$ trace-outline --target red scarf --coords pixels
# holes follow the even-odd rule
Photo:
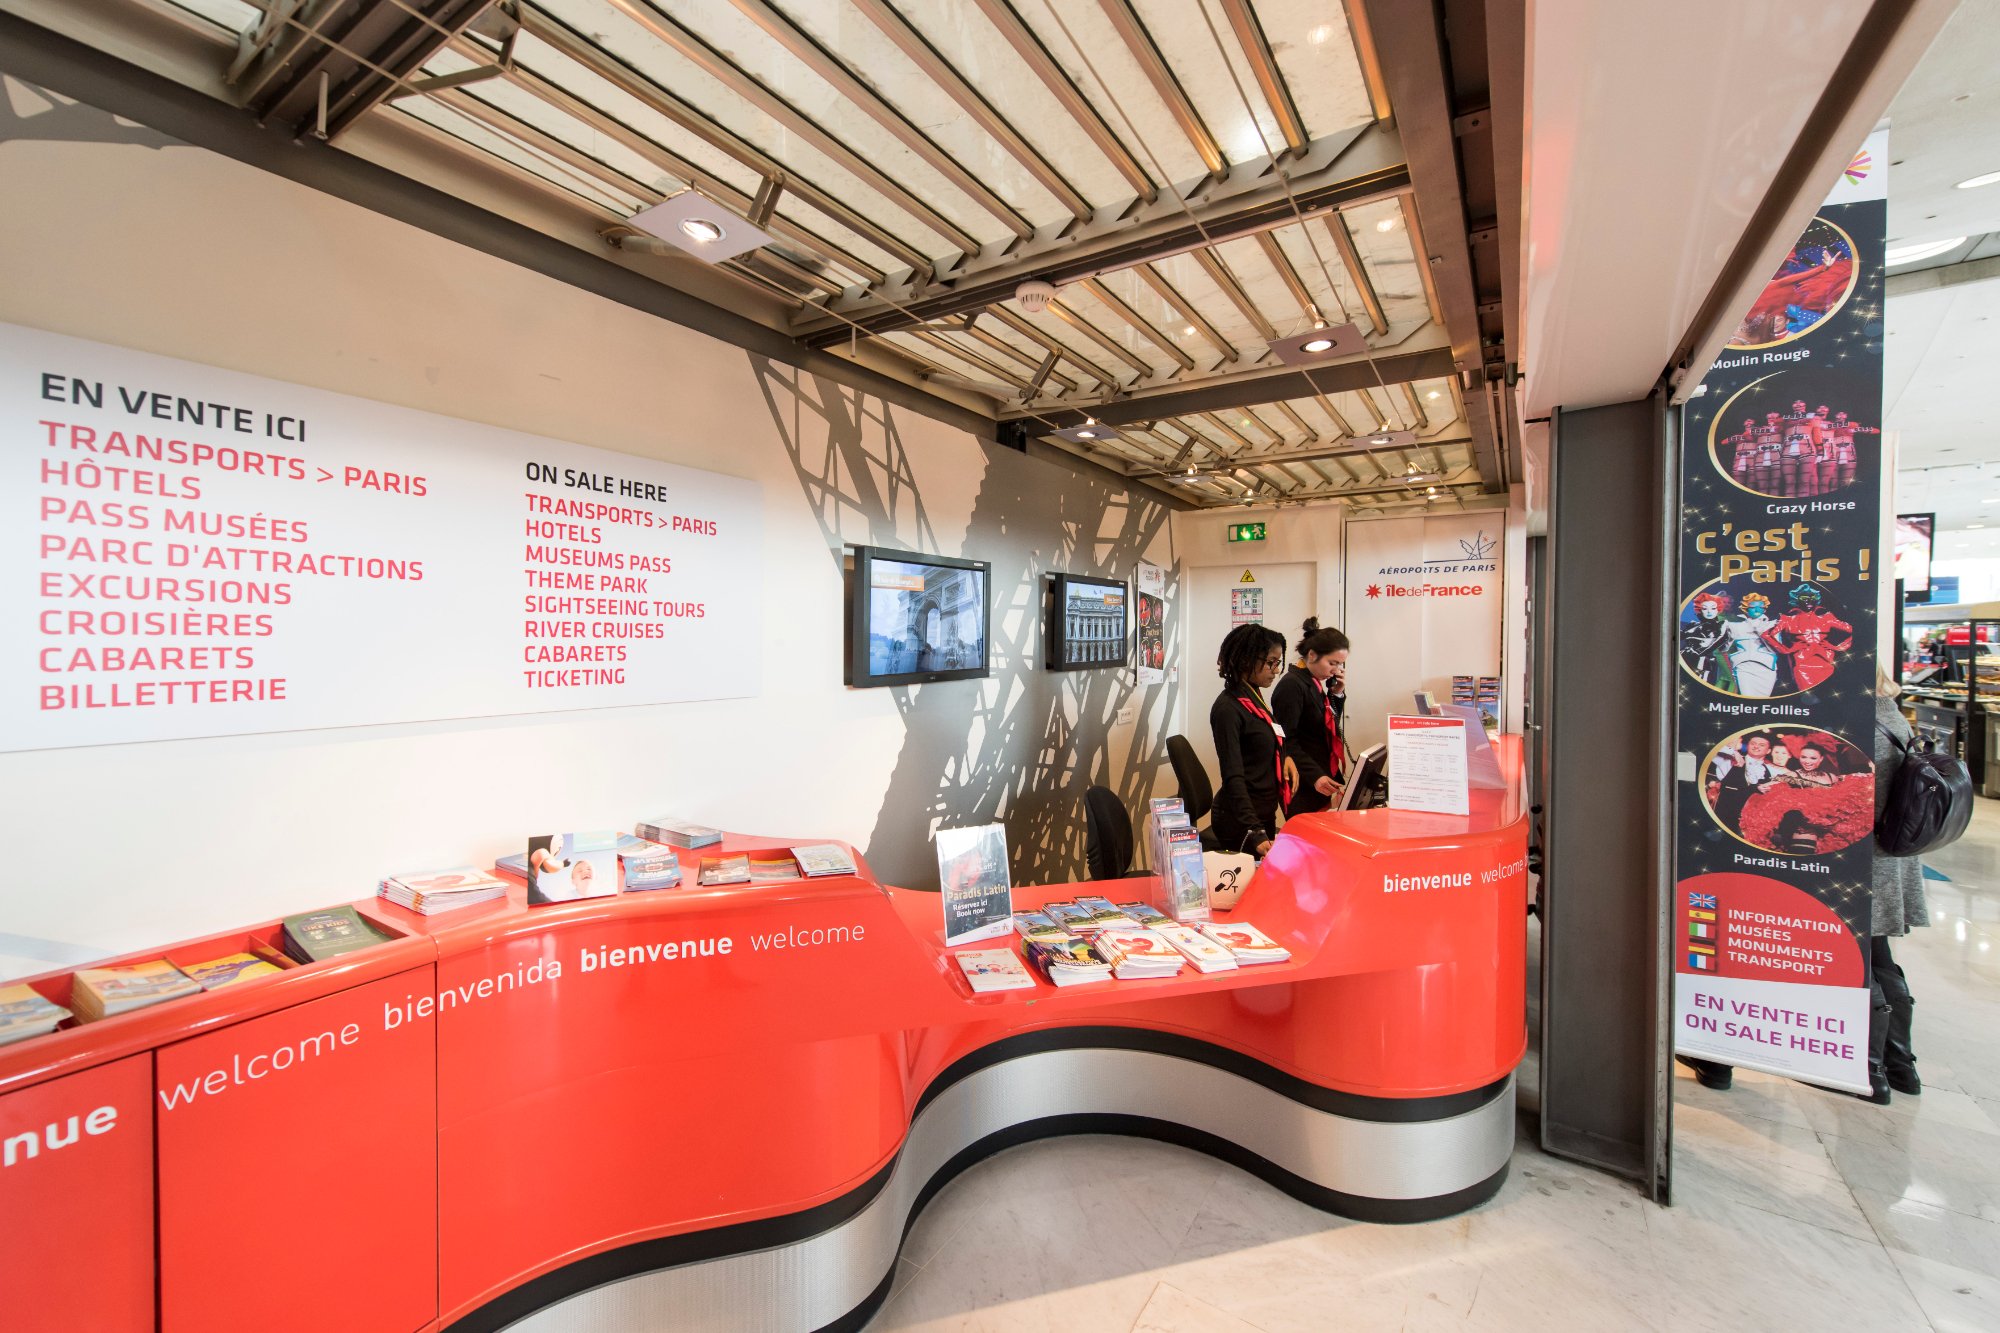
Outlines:
[[[1258,702],[1250,696],[1237,696],[1239,702],[1251,713],[1272,729],[1275,745],[1274,762],[1281,799],[1281,808],[1289,805],[1292,798],[1291,788],[1285,777],[1282,752],[1282,743],[1274,717]]]
[[[1318,686],[1322,696],[1324,719],[1328,740],[1332,777],[1336,782],[1340,781],[1344,768],[1344,749],[1338,730],[1336,714],[1331,701],[1332,697],[1326,681],[1318,681]]]

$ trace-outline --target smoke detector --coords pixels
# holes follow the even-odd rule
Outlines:
[[[1050,283],[1038,280],[1022,282],[1016,289],[1015,298],[1020,307],[1029,313],[1040,313],[1059,295],[1058,287]]]

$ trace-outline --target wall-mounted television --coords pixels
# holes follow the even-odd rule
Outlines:
[[[983,677],[990,674],[990,563],[874,547],[855,547],[850,605],[851,644],[848,685],[869,687]]]
[[[1062,573],[1050,575],[1051,594],[1046,642],[1046,664],[1049,670],[1066,671],[1124,667],[1128,659],[1130,593],[1124,582]]]
[[[1935,513],[1916,513],[1896,515],[1893,557],[1893,578],[1901,582],[1906,603],[1928,603],[1931,596],[1931,569],[1934,553]]]

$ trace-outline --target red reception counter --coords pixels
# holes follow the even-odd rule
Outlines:
[[[1331,1212],[1383,1222],[1437,1218],[1483,1202],[1503,1181],[1514,1140],[1512,1074],[1523,1052],[1527,826],[1514,794],[1477,793],[1470,818],[1378,810],[1290,820],[1234,913],[1286,944],[1292,961],[1213,975],[973,995],[944,948],[937,895],[881,886],[870,873],[780,886],[668,890],[529,910],[521,897],[428,920],[371,899],[361,908],[399,938],[360,953],[0,1049],[0,1320],[9,1328],[382,1330],[859,1328],[886,1296],[904,1232],[930,1196],[963,1167],[1003,1147],[1052,1134],[1113,1131],[1161,1138],[1218,1155]],[[275,935],[275,924],[136,956],[194,960]],[[1125,901],[1148,887],[1126,882],[1016,889],[1016,907],[1092,891]],[[34,983],[60,1002],[69,981],[61,974]],[[731,836],[725,850],[784,844]]]

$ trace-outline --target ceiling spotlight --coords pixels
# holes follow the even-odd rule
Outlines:
[[[1954,188],[1961,189],[1973,189],[2000,182],[2000,170],[1980,175],[1958,182]]]
[[[1090,429],[1081,429],[1076,432],[1078,439],[1093,439],[1097,438],[1097,432]]]
[[[1384,217],[1375,224],[1375,229],[1379,232],[1386,233],[1394,230],[1397,224],[1395,217]]]
[[[1182,331],[1184,336],[1191,336],[1195,335],[1197,331],[1196,327],[1190,324],[1185,326]]]
[[[1390,443],[1390,437],[1386,435],[1371,437],[1370,443],[1374,445],[1381,446],[1386,445]]]
[[[1433,389],[1426,394],[1427,399],[1435,401],[1442,397],[1441,391]]]
[[[1983,523],[1969,523],[1965,525],[1968,529],[1982,529],[1987,526]]]
[[[1427,496],[1435,496],[1437,492],[1437,488],[1433,485],[1427,487]]]
[[[1316,45],[1323,44],[1333,36],[1333,27],[1329,24],[1321,24],[1315,26],[1308,31],[1307,38],[1310,43]]]
[[[1319,326],[1272,341],[1269,345],[1270,353],[1284,363],[1292,365],[1314,365],[1331,358],[1364,355],[1368,349],[1359,327],[1351,322],[1332,326]]]
[[[770,233],[729,208],[690,188],[636,213],[628,222],[634,229],[659,239],[711,265],[774,243]]]

